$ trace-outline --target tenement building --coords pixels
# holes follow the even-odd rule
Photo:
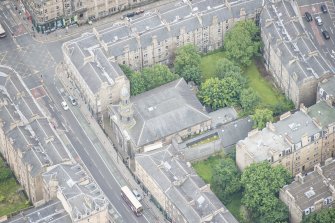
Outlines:
[[[276,84],[285,94],[289,98],[290,98],[297,107],[302,103],[309,106],[316,102],[317,83],[335,74],[332,66],[325,55],[317,49],[313,41],[306,32],[300,21],[300,11],[294,11],[299,6],[293,5],[295,1],[274,1],[277,3],[267,3],[262,11],[261,18],[261,34],[264,45],[263,54],[266,68],[268,69],[273,77]]]
[[[196,134],[200,133],[209,129],[211,125],[211,118],[203,108],[201,104],[184,79],[179,79],[166,84],[131,98],[128,90],[125,86],[121,92],[121,101],[116,105],[109,106],[108,115],[113,134],[110,136],[112,139],[116,148],[125,159],[134,158],[135,153],[139,153],[148,152],[162,147],[172,142],[172,138],[176,137],[180,139]]]
[[[258,130],[256,129],[250,132],[246,138],[238,142],[236,146],[236,160],[238,167],[242,170],[251,164],[256,162],[267,161],[274,165],[282,165],[293,175],[310,170],[318,163],[324,163],[326,159],[334,156],[335,146],[334,142],[335,126],[335,110],[323,101],[321,101],[307,109],[302,105],[300,110],[293,113],[289,112],[281,116],[279,121],[275,123],[267,123],[266,129]]]
[[[195,172],[192,168],[190,164],[184,161],[181,154],[170,144],[158,150],[149,152],[144,154],[137,154],[135,158],[136,172],[136,176],[144,186],[146,191],[150,192],[153,201],[164,210],[167,217],[171,222],[188,223],[214,222],[219,223],[236,223],[238,222],[228,210],[212,192],[209,185],[204,182]]]
[[[110,0],[53,0],[21,0],[24,6],[25,6],[26,14],[31,21],[38,32],[49,32],[55,29],[73,24],[81,24],[108,16],[119,12],[131,7],[133,7],[139,4],[145,4],[151,2],[150,0],[116,0],[118,1]]]
[[[95,222],[105,223],[109,222],[109,213],[105,196],[102,192],[86,173],[80,165],[75,163],[66,147],[55,129],[55,125],[50,122],[31,93],[18,74],[12,69],[0,66],[0,152],[13,171],[17,179],[22,186],[33,205],[37,207],[42,205],[44,209],[40,209],[36,208],[37,211],[27,211],[28,217],[21,215],[21,217],[14,217],[12,222],[27,222],[36,218],[41,221],[43,216],[49,219],[59,217],[59,221],[54,222],[88,222],[88,218]],[[61,203],[64,208],[59,208]],[[44,89],[39,89],[40,93]],[[48,213],[43,211],[48,209]]]
[[[280,191],[280,199],[288,206],[289,210],[289,217],[291,223],[298,223],[302,221],[303,217],[308,215],[323,208],[327,208],[334,207],[335,191],[335,179],[334,175],[335,167],[335,161],[330,159],[326,161],[325,165],[321,167],[320,164],[315,165],[314,170],[306,175],[298,174],[295,178],[294,182],[289,185],[284,186]]]
[[[127,85],[125,76],[119,68],[118,64],[127,65],[134,69],[138,69],[158,63],[172,63],[176,48],[186,44],[195,44],[203,53],[220,48],[223,44],[224,35],[238,20],[255,17],[257,9],[261,7],[261,1],[252,0],[240,2],[234,2],[218,0],[208,1],[198,0],[167,4],[153,11],[148,11],[140,15],[113,23],[110,27],[103,30],[93,29],[93,33],[87,33],[83,36],[65,43],[62,47],[64,58],[64,64],[68,71],[69,76],[77,86],[92,112],[101,118],[100,110],[103,114],[106,107],[119,99],[120,86]],[[104,88],[108,88],[107,93]],[[100,99],[105,96],[104,100]]]

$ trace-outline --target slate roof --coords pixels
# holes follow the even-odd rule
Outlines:
[[[319,101],[314,105],[308,108],[308,115],[315,119],[317,123],[323,127],[327,127],[330,125],[335,124],[335,109],[327,104],[325,101]]]
[[[302,211],[313,206],[315,202],[331,197],[332,195],[328,185],[335,185],[335,173],[334,175],[335,167],[335,163],[333,160],[331,163],[321,167],[322,171],[322,175],[316,171],[311,172],[304,176],[303,177],[303,183],[296,180],[289,185],[284,186],[282,189],[283,191],[287,191],[295,198],[295,203],[300,209]],[[313,191],[309,196],[308,191]]]
[[[329,79],[325,82],[324,83],[320,83],[320,87],[330,96],[335,96],[335,77],[333,77]]]
[[[71,208],[71,212],[69,213],[72,219],[76,220],[81,219],[95,213],[95,211],[99,211],[108,206],[108,202],[105,196],[101,190],[96,183],[92,181],[83,168],[83,167],[78,164],[73,164],[69,165],[65,164],[59,164],[48,171],[42,175],[43,179],[47,185],[52,181],[58,182],[58,191],[64,198],[67,203]]]
[[[210,221],[218,223],[222,222],[237,223],[237,220],[232,215],[213,193],[208,189],[203,189],[207,186],[189,165],[183,160],[179,158],[177,151],[171,144],[161,149],[144,154],[137,154],[135,157],[136,162],[140,165],[158,186],[160,191],[163,192],[168,199],[181,213],[188,222],[193,223],[204,222],[203,218],[216,212]]]
[[[73,222],[70,217],[69,215],[63,207],[61,202],[57,200],[58,201],[51,201],[38,207],[36,207],[26,210],[15,216],[14,217],[7,220],[6,223],[17,223],[38,222],[59,223],[71,223]]]
[[[187,129],[197,124],[205,122],[211,119],[207,112],[203,111],[203,108],[196,96],[190,89],[184,79],[179,79],[166,84],[136,96],[131,99],[134,109],[134,117],[136,121],[136,125],[127,131],[135,145],[142,146],[148,144],[185,129]]]

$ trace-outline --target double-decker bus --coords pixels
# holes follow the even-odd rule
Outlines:
[[[136,215],[137,216],[141,216],[143,211],[143,208],[141,204],[137,199],[128,186],[124,186],[122,187],[121,188],[121,196],[125,201],[131,209]]]
[[[0,24],[0,38],[2,38],[6,37],[6,33],[1,23]]]

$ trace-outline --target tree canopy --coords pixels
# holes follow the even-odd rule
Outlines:
[[[323,209],[318,212],[315,212],[309,215],[304,217],[302,223],[334,223],[335,221],[335,209],[331,208],[329,209]]]
[[[140,72],[136,72],[132,70],[127,66],[123,65],[119,65],[128,78],[130,82],[130,89],[131,95],[136,95],[152,89],[179,78],[180,77],[176,74],[171,72],[167,66],[161,64],[157,64],[152,67],[149,67],[145,68]]]
[[[212,188],[216,195],[222,200],[226,202],[230,201],[230,195],[240,190],[241,186],[240,181],[240,175],[239,171],[236,166],[235,161],[230,158],[225,158],[220,161],[214,168],[212,178]]]
[[[241,91],[240,99],[240,103],[243,110],[246,112],[252,113],[257,105],[260,103],[260,99],[259,97],[254,90],[250,88],[246,88]]]
[[[251,212],[254,217],[261,219],[261,222],[282,222],[288,220],[288,210],[277,197],[279,191],[281,187],[288,183],[290,179],[290,175],[288,171],[283,167],[279,165],[279,166],[272,167],[268,162],[262,162],[258,163],[254,163],[245,169],[241,177],[241,182],[244,192],[242,202]]]
[[[201,86],[200,90],[198,94],[199,98],[204,105],[211,107],[212,110],[216,110],[223,107],[228,106],[232,106],[238,103],[241,90],[244,87],[237,78],[229,76],[223,79],[211,78],[206,80]]]
[[[229,60],[225,58],[222,58],[217,61],[215,69],[215,75],[220,79],[221,79],[228,76],[233,76],[240,75],[242,71],[241,71],[240,67],[235,64]]]
[[[187,44],[177,49],[176,53],[176,57],[174,63],[174,68],[176,73],[182,77],[188,82],[189,81],[194,81],[198,86],[201,82],[201,77],[202,77],[200,68],[201,58],[200,54],[196,47],[195,46],[190,44]]]
[[[264,109],[256,109],[254,115],[251,116],[255,123],[255,127],[257,127],[259,129],[263,129],[266,125],[267,122],[272,122],[273,120],[273,112],[270,110],[266,108]]]
[[[259,34],[259,29],[253,20],[246,20],[244,21],[240,21],[235,24],[235,26],[230,29],[225,36],[224,41],[224,50],[225,48],[227,58],[243,66],[247,66],[251,63],[252,57],[258,53],[261,45]]]

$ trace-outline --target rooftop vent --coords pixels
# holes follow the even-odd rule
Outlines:
[[[291,123],[290,125],[289,123],[289,128],[293,131],[299,130],[297,129],[301,126],[300,125],[299,123]]]
[[[309,191],[305,192],[306,197],[309,198],[310,198],[315,195],[315,190],[314,192],[313,187],[311,187]]]
[[[166,160],[163,165],[164,165],[164,167],[167,171],[171,169],[171,166]]]

